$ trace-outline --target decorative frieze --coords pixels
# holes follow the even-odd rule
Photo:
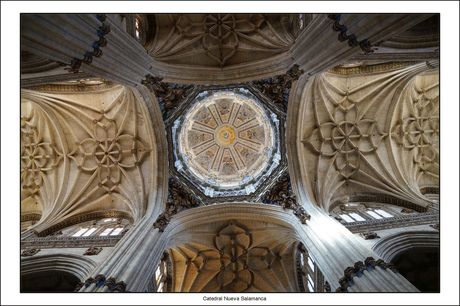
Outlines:
[[[43,215],[34,213],[32,214],[21,214],[21,222],[30,221],[39,221]]]
[[[436,221],[439,221],[439,212],[431,212],[433,213],[413,214],[404,216],[385,218],[378,220],[370,220],[364,221],[354,222],[343,224],[345,227],[353,233],[359,233],[372,231],[377,230],[383,230],[393,228],[399,228],[418,225],[431,224]]]
[[[97,245],[101,247],[113,247],[119,242],[123,235],[118,235],[116,236],[106,236],[84,237],[58,237],[60,238],[54,236],[48,237],[32,238],[28,238],[22,241],[21,242],[21,248],[39,248],[43,249],[56,248],[79,248],[90,247],[94,245]]]
[[[429,194],[440,194],[440,188],[436,187],[423,187],[425,188],[421,188],[420,191],[422,195]]]
[[[116,83],[104,80],[101,84],[87,84],[80,82],[76,84],[43,84],[24,87],[24,88],[32,90],[52,92],[88,92],[99,91],[111,88],[117,85]]]
[[[407,208],[412,209],[418,212],[427,212],[427,208],[408,201],[391,196],[387,195],[352,195],[346,198],[346,202],[368,202],[383,203],[395,205]],[[338,206],[343,205],[345,199],[340,199],[333,202],[329,207],[329,211],[331,211]]]
[[[379,64],[371,65],[373,64],[367,64],[363,63],[362,65],[355,67],[344,67],[338,66],[331,69],[327,72],[342,75],[353,75],[370,73],[381,72],[390,70],[397,69],[408,66],[418,63],[417,61],[406,61],[402,62],[390,62]]]

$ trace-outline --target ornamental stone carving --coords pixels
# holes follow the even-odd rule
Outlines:
[[[108,41],[105,35],[111,32],[110,26],[104,23],[107,18],[105,14],[97,14],[96,17],[101,23],[100,27],[94,29],[95,34],[98,36],[98,40],[93,42],[91,46],[93,49],[93,51],[86,51],[82,59],[76,58],[72,59],[70,63],[70,68],[65,68],[69,72],[78,73],[82,63],[88,64],[92,64],[93,57],[101,57],[103,54],[101,48],[107,46]]]
[[[157,219],[154,224],[153,223],[154,228],[158,228],[162,233],[171,220],[172,217],[180,211],[199,206],[200,202],[191,194],[185,189],[183,185],[173,178],[170,178],[168,182],[168,197],[166,205],[166,209]]]
[[[187,113],[185,126],[180,135],[181,154],[185,155],[186,163],[192,172],[197,176],[205,180],[210,180],[221,186],[235,186],[248,177],[255,177],[265,167],[268,156],[267,152],[272,149],[274,132],[268,121],[265,120],[266,115],[263,110],[255,101],[230,92],[220,92],[197,104]]]
[[[101,252],[103,248],[101,247],[91,247],[87,249],[83,255],[89,255],[89,256],[93,255],[97,255]]]
[[[347,267],[344,271],[344,276],[339,281],[340,286],[336,290],[336,292],[350,292],[346,289],[354,285],[353,279],[355,276],[359,278],[365,276],[364,271],[371,272],[378,267],[382,270],[389,270],[395,273],[399,273],[395,266],[393,264],[384,262],[382,259],[375,261],[373,257],[367,257],[364,262],[360,261],[356,262],[353,267]]]
[[[264,195],[261,199],[263,204],[272,204],[279,205],[285,209],[291,209],[303,224],[307,224],[306,221],[310,220],[311,217],[299,203],[297,203],[296,196],[292,191],[292,187],[290,181],[290,176],[288,172],[284,172],[277,180],[274,186],[268,191]]]
[[[140,82],[147,87],[150,91],[154,93],[159,102],[161,113],[162,111],[163,120],[167,120],[171,114],[176,108],[190,92],[194,87],[193,85],[185,85],[168,83],[162,82],[163,78],[157,77],[150,75],[146,75],[146,79]]]
[[[36,254],[41,250],[39,249],[31,248],[33,249],[28,250],[24,250],[21,254],[21,256],[32,256]]]
[[[361,233],[360,234],[363,239],[368,240],[378,238],[379,238],[381,237],[377,235],[377,233],[370,231],[369,232]]]
[[[84,284],[85,288],[87,288],[94,284],[99,288],[106,287],[108,287],[109,292],[130,292],[125,290],[127,285],[124,281],[117,282],[115,278],[113,277],[106,278],[103,274],[98,274],[95,278],[91,277],[88,278],[84,283],[80,282],[77,286],[74,292],[79,292],[79,291],[83,286]]]
[[[304,71],[300,69],[298,65],[295,65],[287,71],[286,74],[273,77],[256,81],[253,82],[255,86],[272,101],[277,106],[283,111],[287,113],[288,102],[290,90],[293,82],[297,80],[302,75]]]
[[[123,133],[119,128],[120,123],[108,116],[106,111],[101,109],[98,116],[93,119],[93,130],[92,137],[85,138],[75,142],[74,148],[66,155],[74,161],[80,171],[96,173],[98,181],[98,187],[105,189],[106,192],[111,193],[120,185],[125,169],[138,167],[145,155],[149,153],[150,149],[134,136],[127,133]]]

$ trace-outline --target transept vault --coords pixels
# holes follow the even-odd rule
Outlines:
[[[21,119],[20,123],[21,203],[21,292],[51,291],[96,292],[184,292],[252,294],[274,292],[439,292],[440,131],[439,14],[131,14],[21,14]]]

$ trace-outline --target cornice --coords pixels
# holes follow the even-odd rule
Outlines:
[[[57,248],[81,248],[94,246],[103,247],[112,247],[116,245],[121,239],[125,235],[116,235],[118,236],[99,237],[101,236],[89,237],[64,237],[60,238],[54,237],[27,238],[21,242],[21,249],[28,249],[32,248],[36,249],[38,248],[42,249]]]
[[[431,224],[439,222],[439,216],[438,212],[418,214],[388,218],[377,220],[371,220],[359,222],[355,222],[344,224],[343,225],[349,230],[353,233],[358,233],[370,231],[380,230],[384,230],[392,228],[399,228],[418,225]]]

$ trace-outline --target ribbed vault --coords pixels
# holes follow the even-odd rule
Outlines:
[[[173,292],[298,292],[296,277],[294,255],[298,241],[294,237],[291,230],[283,226],[267,222],[240,218],[238,219],[226,219],[215,221],[211,220],[203,224],[192,226],[186,231],[179,232],[171,236],[168,249],[173,265]]]

